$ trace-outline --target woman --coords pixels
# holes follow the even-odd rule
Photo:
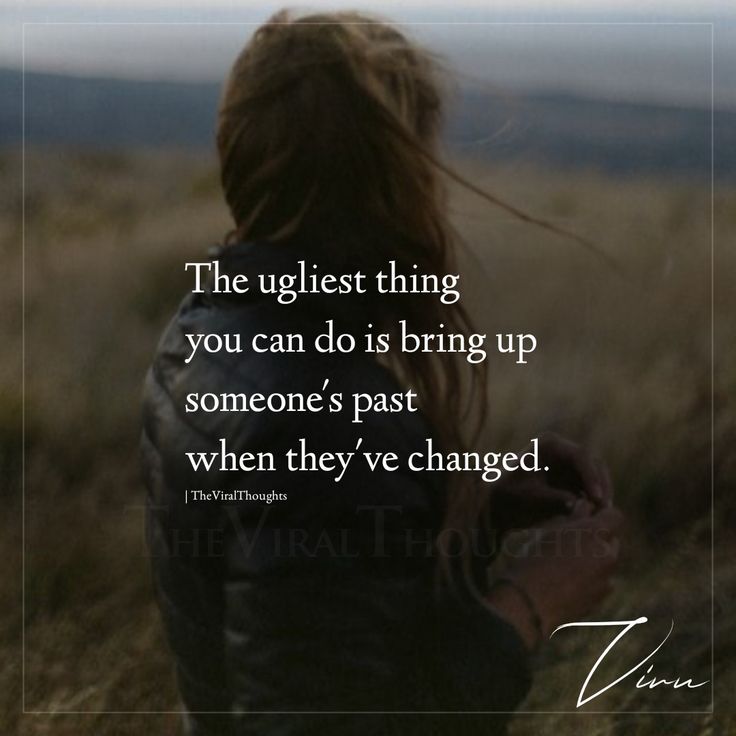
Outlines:
[[[223,293],[220,280],[187,297],[163,337],[146,383],[143,446],[149,493],[149,536],[159,602],[176,663],[189,734],[320,734],[495,733],[528,691],[530,655],[557,625],[583,616],[605,595],[617,555],[620,514],[612,508],[611,487],[603,466],[573,444],[552,436],[541,442],[544,461],[568,487],[551,487],[548,475],[510,474],[494,485],[493,498],[462,474],[375,470],[352,463],[336,483],[334,470],[251,467],[241,472],[194,469],[186,453],[217,452],[224,437],[229,452],[271,453],[278,459],[295,448],[314,453],[395,452],[400,458],[423,448],[427,437],[449,451],[467,444],[466,406],[485,406],[483,364],[472,367],[469,377],[453,354],[340,352],[238,353],[192,354],[187,335],[238,334],[248,346],[256,334],[301,334],[309,345],[331,319],[335,330],[358,338],[368,330],[393,334],[400,319],[414,332],[470,332],[473,324],[460,303],[444,304],[435,295],[310,294],[286,305],[255,287],[259,275],[288,276],[302,260],[322,272],[375,274],[393,260],[399,273],[443,274],[454,270],[454,242],[443,198],[441,175],[450,173],[436,155],[442,107],[434,60],[392,27],[351,12],[294,19],[282,12],[259,29],[234,64],[220,108],[217,136],[223,191],[237,227],[215,257],[220,276],[247,278],[252,287],[242,294]],[[185,410],[190,394],[395,393],[415,389],[422,411],[369,412],[356,424],[348,410],[282,413]],[[486,567],[509,527],[537,524],[524,545],[502,555],[506,572],[489,580]],[[242,491],[230,496],[192,498],[191,489]],[[569,529],[579,530],[575,551],[558,543]],[[437,712],[498,715],[441,715]]]

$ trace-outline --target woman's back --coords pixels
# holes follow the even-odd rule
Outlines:
[[[203,353],[186,362],[193,349],[185,334],[240,335],[245,346],[258,334],[296,332],[308,339],[324,331],[326,319],[334,319],[337,330],[356,330],[357,315],[345,307],[338,315],[320,297],[286,306],[253,291],[238,298],[210,293],[188,297],[163,337],[147,382],[144,418],[144,456],[149,488],[149,529],[155,576],[170,642],[176,655],[182,696],[189,711],[221,711],[252,715],[200,717],[202,733],[306,733],[304,719],[271,717],[265,732],[254,711],[317,711],[512,710],[527,687],[526,654],[513,628],[476,604],[450,600],[438,608],[433,598],[434,540],[441,523],[445,489],[437,473],[370,472],[354,458],[345,467],[333,456],[361,452],[395,452],[401,456],[419,449],[428,430],[421,412],[371,413],[356,424],[349,410],[293,413],[184,411],[188,395],[321,393],[390,392],[398,388],[391,374],[365,353],[336,354],[304,353]],[[301,251],[254,244],[233,245],[220,260],[221,273],[290,272]],[[373,732],[377,721],[362,724],[327,719],[319,726],[320,733],[345,732]],[[240,453],[252,453],[251,468],[262,451],[274,457],[253,470],[222,470],[222,441],[227,447],[224,468],[238,467]],[[292,467],[311,467],[323,453],[331,453],[330,471],[288,469],[286,452],[295,450]],[[194,470],[189,454],[197,461],[213,458],[211,471]],[[220,491],[206,501],[191,491]],[[454,621],[450,633],[442,619],[451,613]]]

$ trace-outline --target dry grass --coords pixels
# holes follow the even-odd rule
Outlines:
[[[141,530],[142,493],[137,473],[138,400],[142,377],[162,327],[189,284],[181,266],[225,232],[228,222],[208,160],[167,154],[95,155],[39,151],[29,158],[27,175],[26,637],[26,707],[31,710],[150,711],[176,709],[176,694],[150,590]],[[562,174],[507,167],[494,171],[468,163],[467,172],[511,200],[592,236],[625,270],[622,279],[576,245],[512,221],[464,193],[453,198],[459,226],[473,246],[465,293],[488,332],[535,332],[541,345],[526,368],[496,357],[492,360],[492,444],[517,443],[549,425],[592,442],[610,459],[631,528],[620,583],[602,614],[609,617],[646,615],[659,624],[675,617],[676,632],[659,661],[663,673],[673,669],[710,679],[710,199],[707,187],[650,180],[615,181],[590,173]],[[20,716],[20,563],[19,360],[20,338],[17,158],[7,155],[0,159],[0,246],[5,276],[0,313],[7,334],[0,372],[0,466],[4,507],[0,555],[7,570],[0,580],[0,733],[101,736],[176,732],[176,716],[94,715]],[[720,656],[716,661],[717,716],[521,716],[514,725],[514,734],[703,734],[736,732],[736,716],[728,715],[736,632],[728,613],[736,587],[730,532],[736,506],[726,495],[736,480],[733,448],[736,433],[725,403],[736,387],[736,352],[727,332],[736,301],[726,276],[736,264],[726,245],[736,237],[736,190],[722,190],[716,195],[717,270],[714,474],[719,499],[716,511],[716,621]],[[561,638],[544,657],[527,709],[569,710],[594,651],[591,636]],[[603,710],[702,709],[708,706],[707,688],[677,697],[620,685],[591,706]]]

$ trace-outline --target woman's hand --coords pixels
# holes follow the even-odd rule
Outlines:
[[[578,498],[583,497],[599,508],[611,506],[613,498],[613,487],[610,474],[604,462],[582,446],[549,431],[539,437],[539,457],[541,465],[550,469],[543,473],[513,472],[498,481],[493,493],[493,524],[502,534],[511,529],[525,528],[557,515],[570,513]]]
[[[621,512],[611,506],[597,510],[590,502],[580,499],[570,517],[551,520],[535,529],[530,529],[508,538],[500,561],[504,566],[501,582],[491,588],[487,598],[489,605],[514,625],[529,648],[533,649],[562,623],[578,620],[599,604],[611,589],[611,579],[617,563],[619,550],[619,537],[623,520]]]
[[[611,477],[605,462],[586,448],[553,432],[547,432],[539,437],[539,456],[541,464],[550,468],[546,473],[546,480],[550,486],[570,490],[587,499],[597,507],[611,506],[613,501],[613,486]]]

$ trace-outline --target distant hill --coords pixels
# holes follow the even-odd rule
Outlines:
[[[498,159],[521,159],[551,164],[557,167],[589,167],[617,174],[652,173],[709,179],[711,167],[711,113],[710,109],[671,107],[585,98],[562,93],[525,94],[504,102],[488,96],[465,92],[458,107],[458,115],[449,121],[448,132],[451,140],[463,147],[463,142],[482,139],[495,129],[499,133],[478,151]],[[713,117],[715,145],[715,174],[718,179],[736,181],[736,111],[716,110]]]
[[[202,147],[212,145],[212,133],[219,90],[215,84],[155,82],[90,78],[34,73],[27,74],[25,87],[26,105],[26,139],[29,144],[64,144],[99,147],[142,146],[163,146]],[[18,105],[4,104],[0,110],[0,146],[20,140],[21,75],[17,71],[0,70],[0,97],[4,100],[17,99]]]
[[[450,147],[484,159],[532,161],[562,167],[590,167],[618,174],[652,173],[706,179],[710,176],[711,110],[620,102],[579,97],[562,93],[522,93],[506,95],[461,90],[451,108],[446,134]],[[74,77],[30,72],[26,76],[26,139],[29,146],[55,144],[100,148],[141,147],[172,147],[203,148],[212,146],[215,112],[220,92],[219,85],[207,83],[158,82]],[[16,145],[21,139],[21,74],[16,70],[0,70],[0,146]],[[716,178],[736,181],[736,111],[715,110]]]

